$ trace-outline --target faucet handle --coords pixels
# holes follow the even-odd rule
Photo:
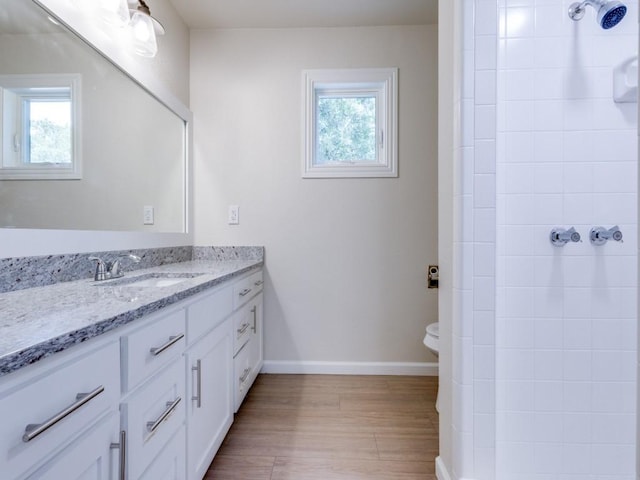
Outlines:
[[[603,245],[609,240],[613,240],[619,242],[623,242],[623,235],[618,226],[617,225],[607,230],[606,228],[600,226],[592,228],[590,232],[590,237],[591,243],[597,246]]]
[[[574,227],[567,229],[559,228],[555,228],[551,231],[550,236],[550,240],[553,245],[557,247],[563,247],[566,243],[571,242],[581,242],[581,238],[580,234],[576,231]]]
[[[111,265],[110,272],[110,278],[118,278],[123,276],[124,274],[121,267],[121,263],[119,259],[115,259]],[[119,257],[131,259],[134,263],[139,263],[141,259],[139,256],[132,254],[120,254]]]
[[[91,261],[97,261],[96,269],[94,277],[94,280],[97,281],[105,280],[109,278],[109,273],[107,264],[99,257],[92,256],[88,258]]]

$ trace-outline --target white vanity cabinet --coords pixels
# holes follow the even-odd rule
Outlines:
[[[211,292],[203,293],[188,306],[187,311],[187,394],[189,398],[187,410],[187,480],[202,479],[233,421],[232,363],[233,343],[231,314],[233,309],[233,289],[230,284]]]
[[[0,480],[202,480],[232,423],[234,415],[262,366],[262,271],[255,271],[189,297],[121,327],[72,347],[47,359],[0,378]]]
[[[234,373],[234,412],[237,412],[260,370],[263,362],[263,334],[262,330],[263,322],[262,270],[238,281],[234,286],[234,303],[238,308],[233,317],[234,329],[234,363],[233,367]]]
[[[155,463],[167,460],[160,455],[184,427],[186,402],[185,395],[185,367],[184,352],[186,333],[186,315],[185,308],[179,304],[159,311],[151,315],[140,324],[129,328],[121,335],[122,397],[120,408],[121,416],[121,429],[126,432],[126,459],[128,480],[137,480],[149,475],[146,470],[155,470],[159,468]],[[164,452],[165,456],[184,456],[184,444],[175,452]]]
[[[110,443],[118,441],[118,421],[103,422],[105,417],[116,418],[120,391],[119,349],[117,340],[113,339],[105,343],[103,338],[85,345],[75,347],[39,365],[33,365],[15,373],[5,382],[0,383],[0,410],[2,414],[0,424],[0,477],[9,480],[31,478],[51,479],[104,478],[104,469],[110,465]],[[81,453],[85,467],[86,473],[77,470],[78,466],[71,460]]]
[[[119,466],[114,459],[120,457],[114,444],[114,432],[118,431],[119,419],[117,413],[112,413],[76,440],[52,461],[47,464],[40,470],[29,476],[27,480],[101,480],[117,478]]]

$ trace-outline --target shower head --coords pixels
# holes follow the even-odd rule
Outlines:
[[[621,1],[615,0],[583,0],[585,1],[573,3],[569,9],[569,16],[572,20],[577,21],[581,20],[584,16],[586,9],[586,5],[591,5],[597,12],[597,19],[600,26],[604,29],[609,29],[617,25],[623,18],[627,12],[627,8]]]

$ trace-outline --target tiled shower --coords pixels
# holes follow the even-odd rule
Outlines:
[[[462,131],[455,170],[457,181],[455,203],[460,219],[455,241],[458,309],[453,318],[453,453],[452,478],[485,480],[636,480],[637,247],[637,102],[614,102],[614,68],[637,79],[638,27],[638,0],[627,1],[628,13],[618,26],[604,31],[597,23],[595,10],[589,7],[582,21],[575,22],[567,16],[571,0],[464,0],[462,100],[461,107]],[[624,242],[609,241],[599,247],[590,241],[590,229],[601,226],[607,229],[618,225]],[[582,241],[558,247],[549,242],[552,229],[574,227]]]

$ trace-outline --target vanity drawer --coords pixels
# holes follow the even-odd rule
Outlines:
[[[123,393],[131,390],[144,379],[167,364],[184,351],[185,343],[185,311],[181,309],[163,317],[158,318],[139,329],[127,335],[121,337],[121,346],[123,354]]]
[[[234,332],[234,357],[238,352],[247,342],[251,337],[253,330],[253,321],[254,317],[251,310],[247,305],[235,313],[233,318]]]
[[[236,309],[245,303],[251,298],[261,291],[262,291],[263,281],[263,272],[261,270],[235,283],[233,287],[233,295],[234,303],[233,308]]]
[[[231,314],[233,309],[233,291],[231,285],[203,297],[191,304],[187,309],[188,341],[189,345],[193,344],[196,340],[208,332],[215,327]]]
[[[185,416],[185,362],[184,357],[179,357],[165,369],[160,372],[152,379],[130,399],[122,404],[123,427],[127,432],[127,457],[129,478],[136,479],[146,470],[153,460],[184,424]]]
[[[0,393],[0,410],[2,414],[0,424],[0,476],[9,479],[18,478],[28,470],[49,459],[94,423],[98,418],[118,404],[120,392],[119,357],[119,343],[115,340],[106,345],[74,358],[67,363],[34,371],[25,382],[8,392]],[[40,425],[39,429],[29,428],[29,435],[26,426]]]
[[[234,412],[237,412],[252,383],[251,351],[250,344],[245,344],[234,359]]]

